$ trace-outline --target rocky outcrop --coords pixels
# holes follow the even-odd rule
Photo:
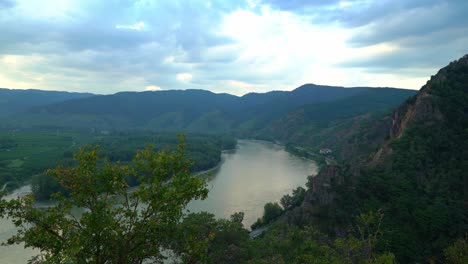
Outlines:
[[[343,178],[340,166],[326,166],[321,170],[319,174],[311,179],[309,185],[309,191],[306,195],[304,202],[308,202],[315,203],[322,205],[328,204],[332,202],[334,198],[335,194],[332,190],[332,186],[343,183]]]
[[[421,89],[418,94],[409,99],[392,113],[392,125],[388,133],[388,139],[372,156],[368,165],[371,166],[381,165],[387,162],[393,151],[391,147],[391,143],[393,139],[401,138],[405,131],[410,125],[418,123],[428,125],[438,122],[444,122],[444,117],[442,113],[435,103],[435,96],[432,92],[434,85],[445,82],[446,78],[447,68],[454,63],[468,63],[468,56],[465,56],[457,62],[453,62],[448,66],[442,69],[425,84]]]
[[[358,175],[360,169],[376,166],[391,166],[391,157],[393,152],[391,143],[402,136],[410,125],[417,123],[427,125],[439,122],[444,122],[445,118],[435,102],[437,98],[433,91],[435,86],[446,82],[450,67],[462,64],[468,66],[468,54],[442,69],[426,83],[416,95],[410,98],[399,107],[392,112],[391,116],[375,122],[368,131],[362,130],[350,135],[363,134],[369,140],[369,135],[378,133],[373,140],[359,143],[362,144],[376,146],[378,150],[365,154],[355,148],[357,145],[353,143],[348,139],[348,144],[344,148],[344,152],[348,162],[355,163],[350,165],[352,175]],[[334,184],[339,184],[343,182],[343,177],[341,169],[336,166],[326,166],[322,170],[312,181],[302,207],[306,207],[312,204],[321,205],[330,204],[333,200],[335,196],[331,187]],[[359,157],[367,156],[358,163]],[[360,142],[365,139],[359,138]],[[346,138],[353,138],[349,136]]]
[[[308,184],[309,190],[308,190],[301,206],[295,208],[286,212],[279,220],[279,222],[295,225],[307,225],[312,219],[317,217],[320,218],[321,212],[321,207],[332,203],[336,195],[333,191],[332,187],[336,184],[342,184],[343,182],[342,169],[338,166],[330,166],[330,165],[323,168],[318,175],[314,177],[310,176]]]

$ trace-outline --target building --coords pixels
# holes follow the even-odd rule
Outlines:
[[[324,155],[328,154],[331,154],[332,152],[332,150],[328,148],[321,148],[319,151],[320,154],[326,154]]]

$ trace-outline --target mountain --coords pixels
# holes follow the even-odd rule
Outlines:
[[[425,84],[417,95],[410,98],[392,112],[374,120],[367,120],[364,125],[355,120],[357,125],[342,135],[342,147],[337,154],[347,157],[341,165],[331,165],[324,168],[309,184],[310,188],[301,207],[289,215],[292,222],[304,224],[311,221],[320,225],[331,232],[337,232],[351,223],[355,217],[363,213],[380,211],[385,215],[380,226],[382,236],[377,246],[377,250],[393,252],[400,263],[442,262],[443,250],[452,244],[456,239],[464,239],[468,233],[468,179],[466,173],[468,167],[468,55],[465,56],[442,69]],[[372,148],[364,147],[367,151],[359,150],[359,146],[371,145]]]
[[[0,116],[6,116],[11,114],[25,111],[33,107],[44,106],[49,104],[61,102],[72,99],[84,98],[93,96],[93,94],[87,93],[75,93],[55,91],[51,91],[35,90],[31,89],[27,90],[17,90],[0,88]]]
[[[342,116],[330,114],[341,103],[357,101],[361,106],[345,118],[367,111],[373,111],[387,109],[394,106],[395,101],[400,102],[415,92],[410,90],[382,88],[347,88],[306,84],[290,92],[282,91],[275,91],[261,94],[252,92],[241,97],[227,94],[217,94],[202,90],[175,90],[148,92],[124,92],[111,95],[103,95],[74,99],[61,102],[33,107],[25,112],[11,116],[3,122],[3,126],[20,127],[48,127],[114,129],[140,129],[169,132],[197,132],[221,134],[233,134],[245,137],[255,136],[253,132],[260,131],[288,113],[306,105],[313,105],[320,104],[318,111],[330,112],[329,118],[342,118]],[[327,107],[327,103],[334,103]]]
[[[384,115],[391,109],[396,107],[408,98],[416,93],[416,91],[387,88],[369,89],[344,98],[325,103],[306,104],[288,113],[265,128],[260,134],[273,136],[277,140],[312,147],[317,149],[321,147],[331,148],[336,151],[340,143],[340,139],[345,138],[342,133],[356,130],[355,124],[363,125],[364,120],[373,120]]]
[[[256,103],[252,104],[245,108],[240,118],[241,121],[237,127],[237,133],[239,133],[250,136],[252,131],[256,131],[263,128],[268,125],[273,121],[279,118],[285,114],[305,104],[327,103],[361,93],[370,89],[383,89],[381,88],[357,87],[349,88],[329,86],[310,84],[305,84],[290,92],[284,92],[275,96],[269,100],[262,101],[264,95],[268,95],[270,93],[258,95]],[[251,99],[252,94],[248,94],[240,99]],[[400,89],[400,92],[404,93],[407,91]]]

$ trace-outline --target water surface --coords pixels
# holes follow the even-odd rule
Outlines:
[[[263,213],[264,203],[278,201],[283,196],[299,186],[305,187],[308,175],[316,175],[317,167],[313,161],[301,158],[286,152],[282,146],[266,142],[256,141],[239,140],[237,148],[234,152],[223,154],[223,164],[214,172],[214,176],[208,185],[210,191],[206,200],[191,202],[188,207],[190,211],[208,211],[219,217],[227,218],[233,213],[241,211],[245,213],[244,224],[247,228]]]

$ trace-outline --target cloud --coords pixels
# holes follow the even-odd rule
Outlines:
[[[115,28],[118,29],[122,29],[137,30],[141,30],[145,27],[145,23],[141,21],[141,22],[136,23],[132,25],[116,25]]]
[[[193,77],[192,74],[188,73],[178,73],[180,74],[176,74],[176,79],[182,82],[187,82],[191,81]]]
[[[310,23],[322,25],[337,24],[348,32],[352,32],[345,42],[347,47],[370,51],[371,47],[386,46],[391,48],[382,49],[378,52],[365,52],[360,55],[343,58],[335,67],[356,68],[368,73],[398,72],[403,77],[430,75],[437,69],[468,52],[468,39],[465,34],[468,30],[468,2],[463,0],[444,1],[430,0],[398,0],[366,1],[357,0],[349,1],[287,1],[266,0],[262,1],[275,9],[284,10],[310,19]],[[402,73],[401,68],[407,69]]]
[[[51,0],[46,2],[22,0],[12,1],[0,0],[0,86],[15,88],[32,88],[109,93],[126,90],[139,91],[156,85],[165,89],[183,89],[194,88],[239,94],[293,88],[307,82],[343,85],[374,85],[416,88],[423,84],[422,78],[431,76],[434,70],[467,52],[468,2],[458,0],[448,1],[426,0],[346,0],[290,1],[264,0],[226,1],[222,0],[162,1],[143,0],[137,1]]]
[[[162,88],[156,85],[149,85],[145,87],[145,90],[148,91],[157,91],[162,90]]]

